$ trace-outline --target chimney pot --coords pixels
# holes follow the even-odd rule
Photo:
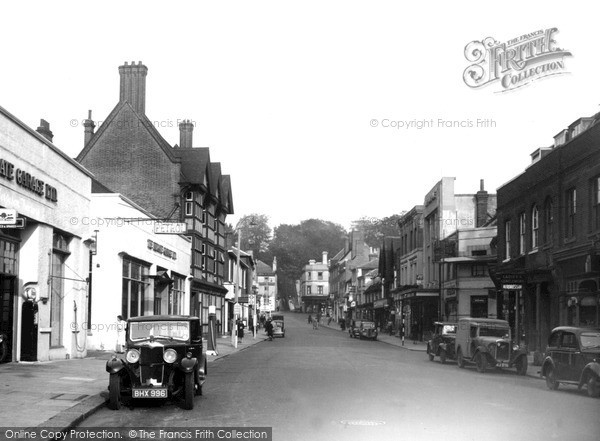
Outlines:
[[[190,120],[184,120],[179,124],[180,136],[180,147],[185,148],[192,148],[193,142],[193,123],[190,122]]]
[[[124,65],[119,67],[120,81],[120,102],[128,101],[137,113],[145,114],[145,101],[146,79],[148,69],[140,61],[138,65],[133,60],[131,65],[124,61]]]
[[[36,130],[37,132],[51,142],[52,142],[53,138],[53,134],[51,130],[50,131],[50,126],[49,124],[46,120],[42,119],[40,121],[40,125]]]
[[[92,138],[94,134],[95,124],[92,119],[92,110],[88,110],[88,119],[85,120],[83,124],[84,126],[84,147],[89,143]]]

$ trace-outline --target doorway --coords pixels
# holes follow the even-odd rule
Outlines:
[[[8,276],[0,274],[0,334],[4,334],[6,338],[2,343],[3,347],[1,348],[2,354],[0,354],[0,362],[8,362],[12,361],[13,326],[14,324],[13,317],[15,290],[15,276]]]
[[[38,329],[37,318],[38,308],[37,304],[32,301],[25,301],[22,306],[21,323],[21,352],[20,361],[37,361],[37,341]]]

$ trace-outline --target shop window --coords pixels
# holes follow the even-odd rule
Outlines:
[[[565,198],[566,198],[565,215],[565,238],[572,238],[575,234],[575,228],[576,206],[576,188],[572,188],[567,190]]]
[[[63,343],[63,335],[62,330],[63,326],[64,302],[65,290],[64,285],[66,261],[69,255],[69,246],[70,238],[60,233],[53,233],[53,246],[51,264],[50,323],[51,327],[50,342],[50,347],[60,347]]]
[[[18,245],[17,243],[5,240],[0,240],[0,273],[10,275],[16,275],[18,272],[17,257]]]
[[[507,220],[504,224],[505,252],[505,259],[510,259],[511,257],[511,221]]]
[[[526,246],[525,235],[526,237],[526,217],[525,213],[521,213],[519,219],[519,254],[524,254],[526,250],[525,248]]]
[[[600,230],[600,176],[593,178],[592,185],[592,202],[591,217],[592,215],[591,224],[591,231]]]
[[[135,317],[144,315],[144,301],[149,284],[148,282],[149,266],[127,258],[123,258],[122,301],[121,315],[125,318]]]
[[[536,249],[538,247],[539,239],[539,214],[538,210],[537,205],[534,205],[532,209],[531,216],[531,243],[532,249]]]
[[[548,244],[552,241],[553,229],[553,204],[552,200],[549,196],[545,201],[544,212],[544,243]]]

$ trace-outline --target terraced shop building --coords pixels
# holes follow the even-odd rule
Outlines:
[[[193,122],[187,121],[180,122],[180,144],[172,146],[165,140],[145,113],[147,67],[140,63],[131,63],[119,67],[120,80],[119,101],[97,131],[90,115],[85,123],[84,147],[76,159],[93,173],[98,181],[112,191],[121,194],[156,218],[185,222],[187,229],[185,234],[191,236],[190,299],[189,313],[200,316],[205,327],[208,322],[208,306],[216,306],[217,319],[224,323],[226,289],[223,285],[227,255],[225,245],[225,219],[233,210],[230,176],[222,174],[220,163],[211,161],[209,149],[193,147]]]
[[[8,355],[4,361],[44,361],[69,358],[80,358],[86,355],[85,334],[77,331],[86,318],[89,230],[81,221],[89,212],[91,181],[91,175],[86,169],[63,153],[52,141],[53,136],[48,123],[42,120],[36,132],[6,110],[0,107],[0,332],[7,336]]]

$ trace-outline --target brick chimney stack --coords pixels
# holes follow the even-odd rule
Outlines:
[[[90,109],[88,112],[88,117],[84,122],[83,124],[84,128],[84,147],[88,144],[92,137],[93,137],[95,128],[95,124],[92,119],[92,112]]]
[[[145,101],[146,79],[148,69],[139,61],[137,65],[132,61],[130,66],[126,61],[123,66],[119,66],[120,82],[120,102],[126,101],[130,103],[134,110],[140,114],[145,114]]]
[[[193,134],[194,125],[190,120],[185,120],[179,124],[180,136],[180,147],[185,148],[192,148]]]
[[[50,126],[49,124],[46,120],[42,119],[40,121],[40,125],[36,130],[37,132],[51,142],[52,142],[53,138],[53,134],[51,130],[50,131]]]
[[[475,227],[481,227],[487,222],[488,218],[488,192],[484,190],[484,181],[482,178],[480,181],[480,190],[476,193],[475,197],[476,207],[476,220]]]

